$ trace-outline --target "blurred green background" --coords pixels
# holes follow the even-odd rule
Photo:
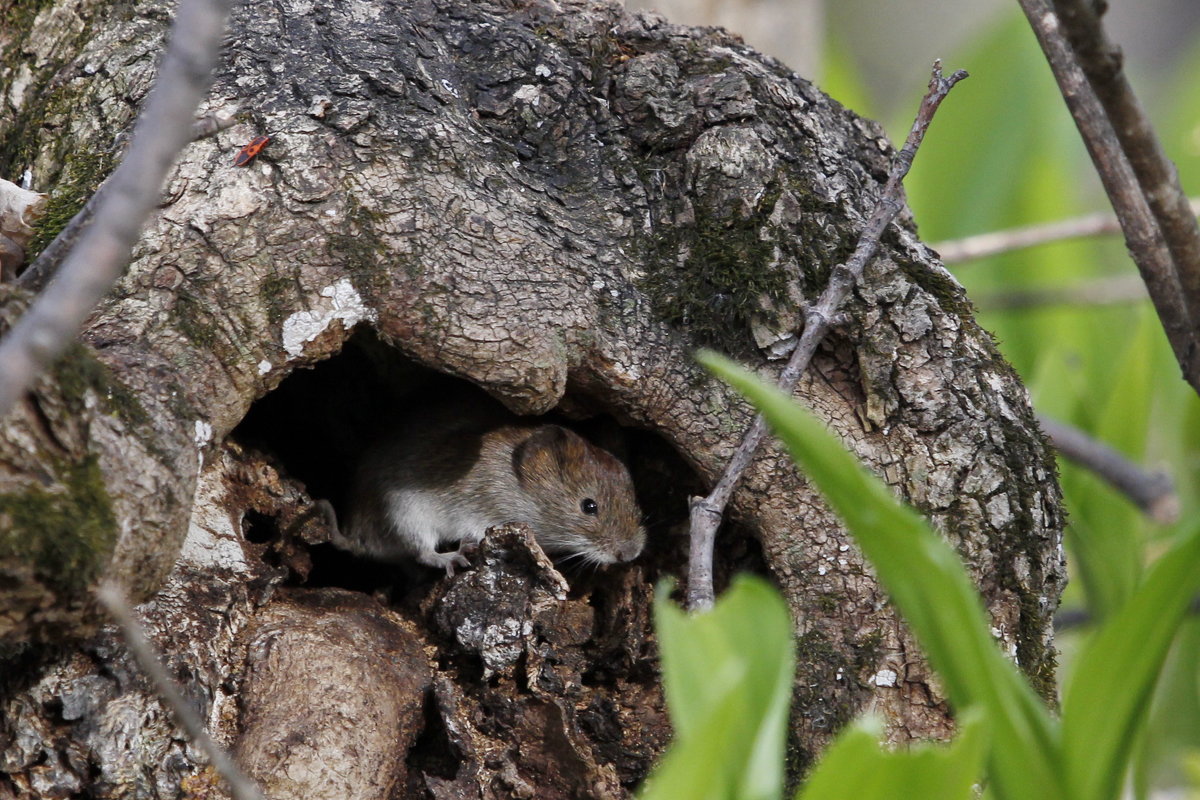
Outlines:
[[[923,239],[930,243],[1110,209],[1043,57],[1016,3],[979,0],[954,4],[917,1],[850,0],[840,3],[709,2],[677,0],[646,1],[682,21],[713,21],[744,33],[750,42],[776,54],[853,110],[883,122],[894,142],[904,138],[925,85],[933,57],[944,58],[946,71],[965,67],[972,75],[943,104],[905,185]],[[1119,605],[1166,540],[1200,521],[1200,399],[1183,381],[1150,303],[1139,290],[1104,302],[1064,301],[1004,309],[1004,295],[1040,289],[1082,290],[1115,277],[1137,275],[1119,236],[1058,243],[952,267],[978,308],[980,321],[1023,376],[1038,411],[1080,427],[1148,468],[1167,472],[1177,484],[1181,506],[1180,522],[1158,526],[1092,475],[1059,461],[1069,515],[1067,546],[1072,579],[1063,603],[1064,610],[1085,610],[1097,619]],[[1200,3],[1195,0],[1112,0],[1109,35],[1127,50],[1129,75],[1190,195],[1200,195]],[[1187,783],[1184,764],[1200,762],[1200,625],[1193,619],[1177,645],[1144,742],[1142,762],[1134,779],[1138,793]],[[1068,674],[1078,631],[1065,630],[1059,636],[1063,674]]]

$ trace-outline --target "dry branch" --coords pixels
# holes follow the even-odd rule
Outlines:
[[[930,245],[940,256],[945,265],[959,264],[1064,240],[1120,233],[1122,229],[1120,221],[1114,214],[1102,212],[1049,223],[1038,224],[980,234]],[[1200,215],[1200,198],[1192,198],[1189,202],[1192,215]]]
[[[1053,0],[1060,24],[1082,69],[1108,117],[1171,254],[1183,293],[1183,301],[1194,326],[1200,319],[1200,227],[1180,184],[1177,169],[1164,152],[1151,124],[1123,71],[1123,57],[1119,48],[1108,39],[1100,20],[1102,10],[1098,4],[1081,0]]]
[[[41,371],[57,358],[75,337],[88,314],[125,269],[133,246],[146,218],[157,203],[161,186],[179,151],[191,140],[194,111],[208,90],[232,0],[188,0],[180,5],[155,87],[135,128],[129,151],[108,182],[103,200],[97,204],[94,219],[41,295],[0,343],[0,418],[7,414]]]
[[[1038,308],[1050,306],[1098,306],[1136,303],[1148,300],[1144,283],[1138,275],[1127,274],[1093,280],[1066,286],[1043,287],[980,293],[974,297],[975,306],[982,311],[1011,310]]]
[[[54,273],[92,220],[107,194],[107,180],[90,196],[84,205],[67,223],[18,278],[18,282],[24,287],[34,291],[40,290]],[[239,118],[235,112],[218,111],[203,115],[194,121],[191,127],[191,140],[196,141],[211,136],[236,124]]]
[[[1074,427],[1038,414],[1039,422],[1055,448],[1062,456],[1095,473],[1132,502],[1151,519],[1161,524],[1169,524],[1177,520],[1180,512],[1179,500],[1170,476],[1161,472],[1148,472],[1112,448]]]
[[[147,638],[119,587],[108,582],[97,591],[98,599],[119,625],[129,649],[142,669],[152,681],[160,697],[172,710],[178,723],[192,741],[204,751],[214,769],[226,780],[234,800],[265,800],[257,785],[239,770],[228,755],[207,733],[204,724],[167,673],[160,658]]]
[[[1149,170],[1145,162],[1150,159],[1137,149],[1154,138],[1129,91],[1120,93],[1125,104],[1114,121],[1112,108],[1103,102],[1071,43],[1067,39],[1058,16],[1046,0],[1019,0],[1044,52],[1125,233],[1128,248],[1139,269],[1186,380],[1200,392],[1200,342],[1196,334],[1197,304],[1193,297],[1200,283],[1200,262],[1189,262],[1191,249],[1176,238],[1174,248],[1163,233],[1172,228],[1176,237],[1181,235],[1174,217],[1185,212],[1193,229],[1196,223],[1176,182],[1154,183],[1164,168]],[[1170,188],[1179,195],[1169,202],[1151,197]],[[1131,161],[1139,162],[1145,181],[1141,180]],[[1110,87],[1103,93],[1112,104],[1114,93]],[[1172,210],[1167,217],[1159,217],[1169,206]],[[1102,35],[1096,25],[1091,35]]]
[[[955,84],[967,76],[965,70],[958,70],[947,78],[941,75],[941,60],[934,61],[928,92],[923,99],[905,144],[893,159],[887,183],[850,259],[832,268],[828,285],[817,302],[806,309],[803,333],[778,381],[779,386],[784,392],[791,393],[823,338],[835,322],[842,302],[862,275],[867,263],[874,257],[881,236],[903,205],[902,184],[937,108]],[[765,435],[766,423],[762,415],[757,415],[718,483],[706,498],[692,497],[690,507],[690,542],[687,599],[687,607],[693,611],[707,610],[713,605],[712,559],[715,534],[732,493]]]

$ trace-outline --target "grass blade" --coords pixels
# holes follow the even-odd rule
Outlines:
[[[971,800],[976,796],[973,787],[980,780],[986,749],[985,729],[979,714],[970,714],[960,721],[958,736],[949,746],[915,744],[903,750],[893,751],[880,746],[882,726],[878,719],[870,718],[860,720],[847,727],[825,753],[795,800],[893,800],[898,797],[933,798],[940,800]]]
[[[1057,730],[1039,699],[1012,663],[1005,659],[992,640],[988,620],[980,600],[956,553],[913,511],[895,499],[885,485],[873,476],[808,412],[731,361],[712,353],[703,353],[701,362],[748,397],[763,413],[804,471],[843,519],[944,682],[951,701],[959,711],[979,707],[992,734],[989,763],[992,787],[998,797],[1025,800],[1069,797],[1061,780]]]
[[[1151,567],[1139,588],[1111,620],[1085,645],[1065,693],[1063,707],[1062,746],[1068,777],[1078,796],[1103,800],[1118,797],[1136,736],[1149,711],[1150,699],[1169,649],[1192,599],[1200,589],[1200,527],[1195,527]]]
[[[791,623],[787,608],[777,591],[760,579],[741,576],[710,612],[695,616],[685,614],[667,599],[667,590],[661,588],[655,606],[656,628],[662,648],[663,680],[675,734],[672,746],[645,786],[641,800],[684,797],[701,800],[778,800],[784,785],[784,746],[794,670]]]

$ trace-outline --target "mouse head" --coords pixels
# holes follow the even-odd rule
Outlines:
[[[593,445],[574,432],[557,425],[542,425],[513,451],[513,467],[520,487],[532,501],[536,518],[530,521],[539,544],[551,555],[567,555],[597,565],[632,560],[640,554],[646,540],[630,475],[624,465],[608,452]]]

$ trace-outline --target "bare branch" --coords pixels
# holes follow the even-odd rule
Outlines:
[[[1083,71],[1106,113],[1171,254],[1183,293],[1183,301],[1194,324],[1200,321],[1200,228],[1180,184],[1176,167],[1166,156],[1150,122],[1123,71],[1123,57],[1119,48],[1109,40],[1101,23],[1099,5],[1092,0],[1053,0],[1063,30]]]
[[[144,221],[157,202],[163,182],[178,153],[193,136],[191,121],[197,106],[206,94],[232,0],[185,0],[180,4],[172,29],[171,38],[156,83],[137,122],[129,150],[107,184],[104,200],[97,205],[94,220],[38,298],[0,344],[0,418],[9,412],[37,376],[72,341],[89,312],[122,273]]]
[[[1180,503],[1170,476],[1161,472],[1148,472],[1112,448],[1072,426],[1053,420],[1039,414],[1038,421],[1055,448],[1062,456],[1093,472],[1125,496],[1156,523],[1169,524],[1177,520],[1180,512]]]
[[[128,647],[141,668],[153,682],[159,695],[172,710],[178,723],[192,741],[204,751],[212,765],[228,784],[235,800],[265,800],[257,785],[241,772],[221,747],[212,740],[200,718],[189,705],[163,666],[160,658],[145,635],[119,587],[109,582],[97,589],[97,597],[121,628]]]
[[[1145,284],[1140,277],[1132,274],[1098,279],[1068,286],[1024,289],[983,293],[973,296],[977,308],[988,311],[1025,309],[1052,306],[1095,306],[1125,304],[1148,300]]]
[[[1114,214],[1101,212],[1050,223],[1039,224],[971,236],[929,245],[938,253],[944,265],[953,265],[1064,240],[1121,233],[1121,223]],[[1200,198],[1192,198],[1189,202],[1192,215],[1200,215]]]
[[[108,183],[105,182],[98,187],[81,208],[16,279],[17,284],[32,291],[40,291],[75,245],[95,215],[96,210],[104,200]]]
[[[1128,248],[1140,271],[1186,380],[1200,393],[1200,341],[1190,307],[1184,300],[1184,279],[1168,245],[1105,109],[1063,35],[1058,18],[1046,0],[1019,0],[1046,56],[1107,193],[1122,224]],[[1200,285],[1200,279],[1192,277],[1192,281]]]
[[[902,182],[910,167],[927,129],[939,105],[955,84],[968,75],[960,69],[947,78],[942,76],[940,59],[934,63],[928,91],[924,97],[904,146],[894,156],[888,180],[849,260],[832,268],[828,285],[816,303],[806,310],[804,330],[777,383],[784,392],[791,393],[838,313],[839,307],[875,254],[882,234],[902,207]],[[720,480],[706,498],[692,497],[690,507],[690,544],[687,601],[688,608],[693,611],[710,609],[714,599],[712,583],[712,558],[716,532],[733,491],[765,435],[766,425],[764,418],[758,415],[736,451]]]
[[[30,265],[19,276],[18,281],[23,287],[36,291],[40,290],[54,273],[92,219],[106,194],[109,183],[105,181],[89,198],[81,209],[76,213]],[[191,126],[191,140],[195,141],[212,136],[238,123],[238,114],[227,111],[218,111],[206,114],[196,119]]]
[[[1074,629],[1091,626],[1098,622],[1091,609],[1081,608],[1061,610],[1055,615],[1053,623],[1055,633],[1059,633]],[[1200,616],[1200,597],[1194,597],[1189,606],[1187,613],[1192,616]]]

